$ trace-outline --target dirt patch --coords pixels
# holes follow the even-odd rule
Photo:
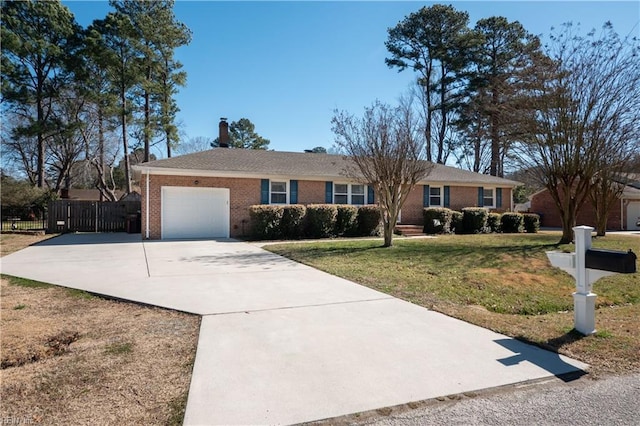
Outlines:
[[[78,340],[79,336],[79,332],[75,331],[64,330],[46,339],[43,344],[27,345],[16,344],[3,346],[2,356],[0,364],[1,369],[12,367],[18,367],[28,363],[36,362],[46,358],[61,355],[69,351],[70,344]],[[15,339],[24,342],[24,338]]]
[[[2,406],[0,412],[3,419],[14,419],[35,424],[181,424],[195,355],[200,320],[197,316],[156,308],[80,295],[59,287],[29,288],[13,285],[3,277],[0,286],[2,366],[0,373]]]

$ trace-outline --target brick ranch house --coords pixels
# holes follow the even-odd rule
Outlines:
[[[636,226],[640,218],[640,174],[630,175],[630,180],[625,187],[621,196],[618,201],[614,205],[609,213],[607,223],[607,230],[640,230],[640,226]],[[545,227],[561,227],[561,221],[553,200],[547,190],[545,189],[535,193],[530,197],[531,201],[530,211],[541,215],[541,225]],[[588,200],[579,210],[577,220],[577,225],[582,225],[595,226],[595,212],[593,207]]]
[[[305,204],[328,203],[362,205],[375,203],[375,195],[371,187],[346,178],[344,172],[348,159],[342,156],[319,153],[301,153],[223,148],[215,148],[211,150],[135,165],[134,170],[139,173],[142,193],[142,233],[144,239],[199,238],[234,237],[248,235],[250,231],[249,206],[259,204]],[[479,206],[498,211],[508,211],[513,209],[512,191],[518,182],[476,173],[442,165],[435,165],[428,177],[413,189],[401,213],[401,224],[423,224],[422,209],[427,206],[441,206],[456,209]]]

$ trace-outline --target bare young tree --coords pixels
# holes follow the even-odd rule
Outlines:
[[[3,168],[5,169],[9,166],[15,168],[18,173],[25,176],[32,185],[36,186],[38,178],[38,142],[36,137],[23,134],[15,130],[25,126],[29,119],[25,115],[11,111],[3,111],[3,124],[0,129],[0,134],[2,150],[2,158]]]
[[[364,184],[372,185],[375,191],[383,223],[384,237],[384,247],[392,247],[393,233],[400,211],[413,187],[430,173],[434,164],[424,161],[425,149],[425,139],[421,135],[410,102],[405,100],[400,106],[395,108],[377,101],[370,107],[366,107],[364,115],[361,119],[343,111],[334,111],[332,122],[332,130],[336,136],[335,142],[353,166],[345,171],[347,176]]]
[[[548,190],[560,214],[563,230],[560,243],[572,242],[572,231],[579,210],[586,201],[603,169],[603,160],[607,163],[634,147],[636,151],[640,137],[640,54],[637,39],[621,39],[613,30],[611,24],[607,23],[600,34],[592,32],[585,37],[574,35],[570,25],[565,25],[563,33],[553,36],[547,53],[553,60],[552,66],[541,67],[538,71],[538,78],[543,83],[531,101],[536,107],[536,115],[529,123],[529,136],[520,146],[520,159],[526,167],[535,172],[538,182]]]
[[[597,236],[605,236],[607,228],[609,215],[612,209],[618,204],[626,186],[629,182],[633,156],[640,153],[640,142],[626,146],[619,147],[624,151],[612,153],[612,157],[602,158],[598,171],[592,180],[592,186],[589,195],[589,200],[594,209],[595,215],[595,224]]]
[[[118,136],[114,131],[115,125],[105,115],[102,106],[99,102],[88,102],[82,116],[83,125],[78,130],[84,145],[86,160],[83,164],[88,168],[85,172],[92,177],[96,188],[100,191],[101,199],[109,201],[117,201],[116,190],[117,186],[114,175],[116,161],[120,154]]]

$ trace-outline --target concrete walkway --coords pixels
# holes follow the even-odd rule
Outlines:
[[[2,258],[2,273],[28,278],[106,295],[203,315],[198,346],[184,424],[290,424],[327,418],[451,394],[467,392],[567,373],[586,368],[584,364],[423,308],[272,254],[250,244],[234,241],[167,241],[141,242],[139,236],[122,234],[79,234],[61,236]]]

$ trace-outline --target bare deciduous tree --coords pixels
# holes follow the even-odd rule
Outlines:
[[[565,25],[563,32],[553,37],[548,52],[554,63],[551,67],[542,67],[538,71],[539,80],[545,83],[538,88],[537,96],[531,99],[537,108],[536,118],[530,121],[529,136],[520,146],[520,160],[535,173],[539,183],[548,190],[555,203],[561,218],[563,231],[560,243],[572,242],[572,228],[575,224],[578,211],[587,200],[603,167],[603,160],[609,164],[621,154],[637,148],[640,137],[640,70],[639,46],[636,39],[621,39],[607,22],[600,34],[590,33],[585,37],[574,35],[571,25]]]
[[[175,152],[179,155],[183,155],[192,153],[201,152],[212,148],[212,139],[204,136],[197,136],[189,138],[186,142],[181,142],[175,149]]]
[[[22,134],[15,130],[25,126],[28,121],[26,114],[17,113],[14,111],[3,111],[3,124],[0,130],[2,150],[2,156],[3,170],[10,168],[15,168],[19,175],[24,175],[32,185],[36,186],[38,178],[38,142],[36,137]]]
[[[332,130],[336,136],[336,143],[346,155],[353,166],[344,172],[351,178],[374,187],[382,219],[384,232],[384,247],[392,246],[393,232],[400,211],[411,189],[431,171],[434,164],[424,161],[425,144],[409,101],[403,101],[399,107],[393,107],[376,101],[371,107],[367,107],[363,117],[359,118],[343,111],[335,111],[332,121]]]
[[[619,147],[624,150],[620,152],[614,152],[611,157],[602,158],[596,174],[592,180],[592,185],[589,195],[589,200],[594,209],[595,215],[595,224],[597,236],[606,236],[609,214],[619,201],[630,178],[629,178],[632,165],[633,156],[640,152],[640,145],[636,143]]]

